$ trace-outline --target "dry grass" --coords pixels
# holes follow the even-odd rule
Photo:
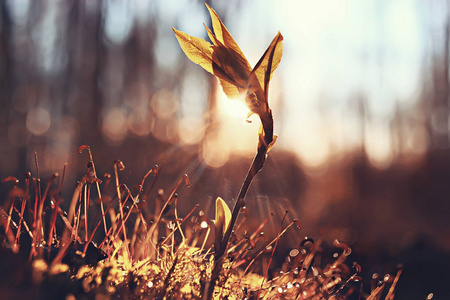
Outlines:
[[[196,205],[188,215],[179,216],[177,209],[177,189],[183,184],[190,184],[188,176],[179,179],[175,189],[167,196],[160,190],[151,197],[159,171],[156,166],[147,172],[141,183],[130,190],[125,184],[119,182],[119,171],[125,167],[121,161],[114,161],[114,176],[106,175],[100,180],[97,175],[89,147],[81,146],[78,153],[86,150],[89,154],[88,173],[78,182],[67,213],[60,208],[64,172],[58,184],[56,175],[49,180],[45,188],[41,187],[36,156],[37,178],[28,174],[23,182],[11,177],[3,179],[3,184],[12,186],[5,202],[9,209],[2,209],[2,250],[17,253],[21,266],[30,266],[31,276],[27,289],[35,291],[44,298],[109,299],[113,298],[138,299],[203,299],[215,265],[214,246],[207,240],[215,235],[214,221],[208,219]],[[274,266],[278,242],[286,231],[300,229],[301,224],[297,219],[280,226],[278,237],[269,241],[262,233],[265,222],[251,233],[239,229],[246,218],[241,218],[241,223],[236,226],[221,262],[221,272],[214,286],[214,299],[381,299],[382,294],[385,299],[392,299],[400,271],[395,276],[387,276],[372,288],[370,295],[364,295],[360,273],[361,269],[358,264],[347,265],[346,260],[352,250],[343,243],[335,241],[332,246],[334,255],[327,257],[323,250],[322,242],[302,238],[297,230],[300,247],[291,250],[279,264]],[[108,195],[107,189],[116,191],[114,196]],[[12,287],[19,282],[12,282]]]

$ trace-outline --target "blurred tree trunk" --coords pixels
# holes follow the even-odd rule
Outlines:
[[[11,46],[12,34],[12,27],[10,13],[5,0],[0,0],[0,72],[0,118],[1,122],[0,127],[1,132],[7,132],[8,128],[8,116],[12,105],[12,96],[14,89],[13,71],[14,67],[14,61],[11,56],[12,44]]]

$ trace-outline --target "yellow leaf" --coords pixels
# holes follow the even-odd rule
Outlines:
[[[221,234],[221,236],[223,236],[228,228],[229,225],[231,220],[231,212],[228,206],[224,200],[220,197],[219,196],[216,200],[216,206],[215,223],[216,234],[218,230]]]
[[[212,24],[215,36],[226,48],[230,50],[239,61],[244,66],[251,72],[251,67],[248,62],[243,53],[225,26],[220,19],[216,12],[207,4],[205,4],[209,10],[212,22]],[[213,38],[212,40],[213,44],[214,42]]]
[[[209,29],[204,25],[208,35],[212,43],[211,44],[199,38],[192,37],[184,33],[174,29],[175,34],[179,42],[181,47],[189,59],[203,67],[207,71],[213,74],[218,78],[227,97],[232,98],[244,97],[247,105],[252,113],[258,114],[261,120],[264,130],[261,136],[267,148],[272,143],[273,121],[271,111],[268,104],[268,85],[271,78],[272,74],[279,64],[282,56],[282,44],[283,36],[278,32],[266,51],[253,69],[252,69],[243,53],[217,14],[211,7],[206,4],[211,17],[213,30]]]
[[[268,145],[267,149],[267,153],[269,153],[269,152],[273,147],[275,143],[276,142],[278,137],[277,135],[273,135],[272,142]]]
[[[179,43],[182,49],[188,58],[195,63],[198,64],[211,74],[213,74],[213,63],[212,56],[213,50],[210,44],[201,38],[193,37],[187,34],[176,29],[172,28]]]
[[[223,46],[213,46],[213,52],[212,57],[215,64],[213,69],[214,75],[231,83],[235,85],[239,89],[243,90],[246,86],[249,75],[251,73],[251,69],[246,66],[243,62],[236,57],[232,51]],[[223,76],[222,72],[223,72],[227,75]]]
[[[266,135],[263,122],[265,121],[262,121],[260,126],[259,129],[258,136],[259,134],[259,143],[258,148],[261,147],[261,144],[265,144],[264,145],[266,149],[266,153],[268,153],[273,147],[278,137],[277,135],[272,135],[272,138],[270,139],[267,138]]]
[[[222,89],[229,99],[236,99],[240,98],[241,93],[237,87],[236,86],[236,85],[230,83],[224,80],[220,79],[219,79]]]
[[[252,72],[257,77],[261,87],[266,91],[267,89],[267,84],[271,78],[273,73],[278,66],[281,60],[282,54],[282,43],[283,37],[279,31],[268,48],[255,66]]]

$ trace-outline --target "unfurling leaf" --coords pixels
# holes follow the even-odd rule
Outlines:
[[[216,205],[215,224],[215,228],[224,233],[227,229],[231,219],[231,212],[228,206],[224,200],[220,197],[219,196],[216,200]]]
[[[217,248],[220,244],[225,233],[229,226],[231,219],[231,212],[228,206],[225,202],[220,196],[216,200],[215,221],[214,220],[215,232],[215,243]]]

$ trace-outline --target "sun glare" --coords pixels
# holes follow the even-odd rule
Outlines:
[[[228,115],[228,117],[239,118],[243,120],[245,120],[250,112],[248,108],[242,99],[229,99],[226,95],[222,90],[218,90],[218,95],[217,99],[219,103],[220,109]]]

